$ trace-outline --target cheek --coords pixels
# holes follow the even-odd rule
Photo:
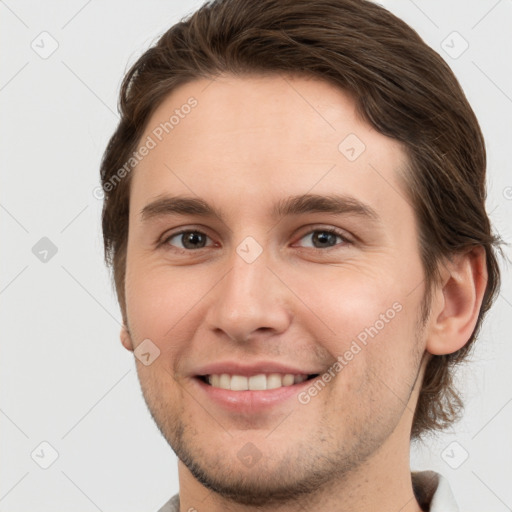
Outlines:
[[[306,272],[296,272],[293,276],[289,271],[287,281],[293,284],[291,288],[304,305],[316,314],[317,321],[321,320],[330,334],[338,340],[352,339],[378,322],[378,330],[382,330],[382,324],[381,315],[385,315],[386,325],[394,319],[403,299],[401,291],[387,271],[380,271],[376,268],[366,268],[361,265],[353,265],[345,264],[339,268],[330,265],[312,267]]]
[[[417,349],[415,334],[420,305],[421,287],[413,294],[404,283],[412,281],[406,276],[402,279],[388,271],[382,272],[361,267],[350,269],[346,267],[333,271],[331,267],[320,267],[301,277],[295,275],[293,290],[304,303],[301,310],[296,311],[297,321],[314,336],[316,342],[322,344],[334,360],[342,357],[343,372],[347,375],[344,384],[359,389],[376,372],[392,382],[409,374]]]
[[[163,268],[146,262],[142,265],[137,266],[137,261],[133,260],[132,264],[127,266],[126,285],[126,295],[127,315],[132,333],[138,338],[136,342],[148,338],[162,342],[166,339],[177,339],[177,332],[183,329],[194,313],[202,298],[207,291],[207,284],[189,271],[184,272],[180,269]]]

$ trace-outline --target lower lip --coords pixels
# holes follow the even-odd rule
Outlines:
[[[226,409],[237,412],[252,413],[260,412],[283,403],[300,393],[304,389],[310,386],[313,379],[308,380],[289,386],[268,390],[252,391],[254,390],[236,391],[228,390],[211,386],[198,378],[192,378],[202,391],[207,395],[209,399]]]

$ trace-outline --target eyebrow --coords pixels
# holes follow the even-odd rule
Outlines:
[[[314,194],[305,194],[287,197],[278,201],[273,207],[271,214],[273,218],[281,218],[286,216],[301,215],[312,213],[347,214],[359,216],[375,222],[380,222],[380,217],[372,207],[351,196],[332,194],[326,196]],[[182,196],[163,196],[148,204],[141,210],[140,215],[143,222],[160,217],[171,215],[196,215],[205,217],[216,218],[225,223],[223,212],[215,208],[202,199],[196,197]]]

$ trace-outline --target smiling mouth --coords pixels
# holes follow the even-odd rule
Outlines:
[[[263,373],[250,376],[223,374],[202,375],[197,376],[201,381],[213,387],[233,391],[262,391],[275,389],[292,386],[317,377],[320,374],[312,374],[308,375],[302,374],[290,374],[274,373],[264,374]]]

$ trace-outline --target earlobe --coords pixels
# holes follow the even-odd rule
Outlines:
[[[133,351],[134,349],[132,341],[131,336],[127,327],[123,323],[123,325],[120,332],[120,337],[122,345],[129,351]]]
[[[455,352],[464,346],[470,338],[477,322],[487,282],[486,254],[483,247],[478,246],[465,253],[455,255],[445,268],[443,274],[443,288],[437,292],[437,301],[438,307],[432,310],[437,314],[432,316],[430,330],[426,346],[427,351],[434,355],[448,354]]]

